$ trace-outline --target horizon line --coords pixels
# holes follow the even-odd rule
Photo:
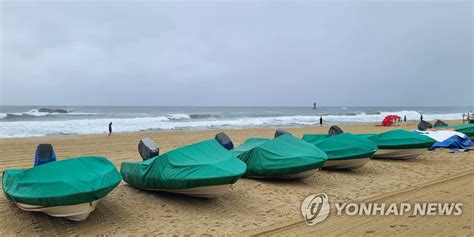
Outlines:
[[[67,105],[67,104],[62,105],[56,104],[57,105],[49,104],[0,104],[0,106],[39,106],[62,107],[69,107],[73,106],[88,107],[256,107],[254,108],[263,107],[298,107],[302,108],[307,107],[313,108],[313,104],[307,105],[90,105],[92,104],[84,105],[80,105],[76,104],[76,105],[71,104]],[[474,107],[474,105],[320,105],[322,106],[317,105],[316,109],[323,107],[344,107],[348,108],[353,107],[404,107],[408,108],[415,107]]]

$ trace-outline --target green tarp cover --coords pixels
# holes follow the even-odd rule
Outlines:
[[[322,167],[328,156],[322,151],[311,144],[298,139],[289,134],[285,134],[274,139],[254,138],[249,139],[241,145],[232,151],[238,158],[247,164],[247,169],[246,176],[261,177],[275,177],[293,174]]]
[[[366,134],[352,134],[359,137],[367,138],[373,136],[377,135],[379,134],[372,133],[368,134],[370,133]]]
[[[459,125],[445,126],[437,127],[437,129],[441,129],[446,128],[453,129],[458,132],[465,134],[470,137],[473,137],[474,135],[474,124],[462,124],[464,125]]]
[[[428,148],[432,146],[436,141],[433,139],[426,136],[400,129],[394,130],[371,136],[368,137],[368,139],[375,143],[379,149],[398,149],[419,148]]]
[[[246,165],[218,143],[216,140],[212,139],[182,147],[168,152],[156,157],[140,162],[123,162],[121,166],[121,173],[125,182],[133,186],[145,189],[184,189],[205,186],[221,185],[234,183],[245,173]]]
[[[71,205],[90,202],[104,197],[116,187],[121,182],[121,176],[118,172],[113,164],[104,157],[79,157],[58,161],[52,162],[28,169],[12,169],[4,171],[2,184],[4,192],[7,198],[15,202],[26,204],[42,206],[58,206]]]
[[[314,144],[322,141],[330,137],[328,134],[304,134],[302,140],[303,140],[314,145]]]
[[[358,136],[348,133],[343,133],[337,135],[331,136],[320,134],[307,134],[303,136],[303,140],[310,143],[314,145],[325,152],[328,156],[328,160],[352,159],[359,158],[364,158],[372,156],[377,150],[377,146],[372,142],[366,138]]]

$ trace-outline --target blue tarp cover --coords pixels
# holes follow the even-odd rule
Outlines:
[[[433,144],[431,148],[428,149],[430,150],[434,150],[438,148],[447,148],[453,150],[457,150],[461,149],[462,150],[467,151],[471,148],[468,147],[474,146],[474,143],[468,136],[462,137],[455,135],[443,141],[439,141]]]

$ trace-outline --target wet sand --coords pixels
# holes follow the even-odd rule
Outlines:
[[[361,169],[352,172],[319,171],[311,178],[300,181],[280,181],[240,179],[226,195],[217,199],[201,199],[168,193],[144,191],[128,186],[123,182],[102,201],[88,219],[82,222],[74,222],[59,218],[55,218],[39,213],[30,213],[22,211],[2,195],[0,199],[0,235],[16,234],[25,235],[54,235],[75,234],[88,235],[111,234],[143,235],[174,234],[211,235],[224,234],[261,234],[275,227],[290,231],[279,233],[283,235],[292,235],[298,233],[306,233],[317,235],[319,229],[328,235],[339,234],[345,235],[353,233],[357,235],[374,234],[416,234],[420,235],[438,233],[454,235],[472,234],[472,185],[472,174],[458,183],[464,184],[453,187],[444,183],[431,185],[429,189],[422,189],[419,194],[407,195],[404,190],[455,176],[460,173],[472,172],[474,163],[474,152],[452,154],[445,150],[438,150],[433,152],[426,152],[415,160],[405,161],[389,161],[373,160]],[[140,161],[136,146],[140,138],[149,137],[158,143],[162,153],[180,146],[212,138],[219,130],[206,130],[202,131],[178,131],[144,132],[114,134],[110,137],[105,134],[9,139],[0,139],[0,171],[10,168],[24,168],[32,166],[35,148],[38,143],[52,143],[59,159],[88,155],[106,156],[119,168],[122,161]],[[383,217],[380,224],[368,224],[374,217],[349,218],[349,226],[353,226],[355,232],[330,232],[331,228],[340,228],[342,222],[330,216],[323,226],[303,227],[294,232],[294,228],[285,226],[303,221],[299,210],[301,202],[306,195],[323,192],[328,194],[331,202],[361,201],[389,193],[393,194],[387,201],[400,202],[404,200],[417,201],[459,201],[467,203],[465,208],[471,208],[459,217],[417,218],[415,222],[409,216],[393,220],[395,224],[390,224],[392,217]],[[238,145],[250,137],[273,137],[274,128],[257,128],[255,129],[236,129],[224,130],[232,139]],[[397,128],[414,129],[416,123],[412,122],[396,127],[383,127],[371,125],[353,125],[341,126],[346,132],[361,133],[376,133]],[[290,132],[299,137],[306,133],[326,133],[329,127],[310,126],[299,128],[287,128]],[[441,225],[440,222],[457,224]],[[443,191],[448,191],[450,195],[443,195]]]

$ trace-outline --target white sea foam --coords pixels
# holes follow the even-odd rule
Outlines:
[[[59,114],[57,113],[52,113],[44,112],[40,112],[36,109],[33,109],[31,110],[20,114],[25,115],[29,115],[38,117],[43,116],[47,116],[49,114]]]
[[[186,114],[170,114],[166,116],[125,118],[78,119],[55,121],[20,121],[0,122],[0,137],[17,137],[44,136],[56,134],[81,134],[102,133],[107,132],[107,126],[109,122],[113,121],[113,132],[126,132],[146,130],[198,129],[219,128],[234,128],[279,126],[308,125],[319,123],[319,116],[300,116],[249,117],[238,118],[202,119],[190,119],[190,116]],[[382,112],[379,114],[368,114],[363,113],[352,115],[331,115],[323,116],[324,122],[328,124],[340,124],[357,123],[380,122],[387,115],[392,114],[396,114],[403,118],[406,114],[408,120],[419,120],[420,114],[415,111],[400,111],[396,112]],[[452,113],[450,114],[424,114],[424,119],[429,121],[436,119],[448,120],[453,119],[462,119],[462,113]]]
[[[106,118],[84,119],[75,119],[56,121],[0,121],[0,137],[17,137],[44,136],[58,134],[81,134],[102,133],[107,132],[107,126],[109,122],[113,121],[113,128],[114,132],[126,132],[146,130],[195,129],[218,128],[234,128],[280,126],[309,125],[319,123],[319,116],[301,115],[292,116],[252,117],[229,118],[223,117],[218,119],[214,118],[206,118],[192,119],[190,115],[186,114],[169,114],[165,116],[125,118]],[[352,115],[331,115],[323,116],[324,123],[329,124],[340,124],[357,123],[380,122],[386,115],[395,114],[401,117],[406,116],[408,120],[420,120],[420,114],[415,111],[398,111],[396,112],[381,112],[378,114],[370,114],[360,113]],[[452,113],[448,114],[423,114],[424,119],[428,121],[436,119],[448,120],[462,118],[462,113]],[[30,114],[35,114],[39,116],[44,116],[37,111],[29,111]],[[7,114],[0,114],[0,118],[5,118]]]
[[[0,113],[0,119],[2,119],[6,118],[10,115],[18,117],[24,116],[28,116],[41,117],[52,115],[97,115],[98,113],[75,112],[60,113],[58,112],[39,112],[39,110],[37,109],[33,109],[25,112],[2,113]]]
[[[0,131],[0,137],[18,137],[41,136],[45,136],[55,134],[87,134],[102,133],[107,131],[109,122],[113,121],[113,130],[116,132],[121,132],[138,131],[151,128],[156,124],[159,124],[165,121],[170,121],[167,117],[159,116],[161,117],[148,117],[124,119],[88,119],[76,120],[54,121],[25,121],[5,122],[1,122]]]
[[[332,123],[366,123],[381,122],[385,116],[393,114],[399,116],[403,119],[404,116],[406,116],[407,120],[420,120],[420,114],[416,111],[398,111],[396,112],[380,112],[380,114],[368,114],[362,113],[355,115],[329,115],[323,117],[325,122]],[[445,120],[462,119],[462,113],[452,113],[448,114],[423,114],[423,119],[428,121],[438,119]]]
[[[78,112],[68,111],[67,113],[51,112],[39,112],[39,110],[37,109],[33,109],[26,112],[20,113],[14,113],[17,115],[30,115],[39,117],[43,116],[52,115],[95,115],[99,113],[94,113]]]
[[[188,114],[170,114],[166,116],[170,119],[178,120],[183,119],[190,119],[190,115]]]

